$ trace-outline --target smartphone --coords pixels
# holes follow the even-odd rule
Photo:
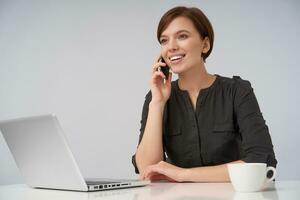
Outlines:
[[[162,71],[166,78],[167,81],[169,77],[169,72],[170,68],[167,64],[166,66],[162,66],[160,67],[160,71]],[[161,62],[166,63],[163,58],[161,58]]]

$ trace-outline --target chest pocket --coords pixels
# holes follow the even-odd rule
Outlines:
[[[224,123],[216,123],[213,128],[213,133],[233,133],[235,132],[235,128],[234,127],[233,122],[226,122]]]
[[[180,165],[179,160],[183,160],[181,159],[184,154],[183,141],[184,137],[183,139],[182,127],[181,124],[178,124],[172,127],[168,127],[165,133],[164,134],[164,145],[167,155],[174,164],[179,165]]]
[[[165,131],[165,136],[167,137],[171,137],[180,135],[182,134],[182,130],[181,125],[177,125],[177,126],[167,128],[166,133]]]
[[[233,140],[235,140],[235,130],[233,122],[227,122],[223,123],[217,123],[213,126],[213,130],[211,134],[210,135],[210,140],[209,142],[211,150],[216,151],[225,151],[231,148],[230,145],[232,145]]]
[[[236,136],[236,132],[233,121],[229,121],[229,122],[222,123],[218,123],[214,124],[213,129],[210,135],[209,136],[207,148],[210,155],[209,160],[212,164],[219,164],[231,161],[235,159],[236,157],[237,151]]]

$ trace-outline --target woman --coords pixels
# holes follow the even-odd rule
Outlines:
[[[209,74],[206,70],[204,62],[212,51],[214,38],[213,28],[207,17],[197,8],[175,7],[164,14],[159,23],[157,34],[161,47],[161,52],[153,66],[150,84],[152,89],[146,96],[143,108],[138,149],[132,160],[137,173],[140,173],[140,178],[153,180],[164,179],[181,182],[187,181],[196,182],[222,182],[229,181],[229,177],[226,164],[230,163],[259,162],[276,167],[277,163],[268,129],[249,81],[244,80],[237,76],[230,78]],[[167,65],[171,67],[172,72],[178,74],[178,80],[171,82],[172,74],[170,74],[168,80],[159,68]],[[162,62],[162,57],[166,63]]]

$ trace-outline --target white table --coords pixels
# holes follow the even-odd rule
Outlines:
[[[150,199],[169,200],[197,200],[201,199],[210,200],[221,200],[225,199],[244,200],[254,200],[271,199],[278,200],[276,199],[285,200],[300,200],[300,181],[276,181],[276,183],[266,186],[262,192],[250,193],[238,193],[234,191],[232,185],[228,183],[153,183],[149,186],[137,188],[133,188],[95,192],[80,192],[66,191],[42,189],[34,189],[24,185],[6,185],[0,186],[0,200],[49,200],[93,200],[97,199],[118,200],[146,200]]]

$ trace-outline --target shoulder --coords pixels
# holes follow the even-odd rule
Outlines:
[[[227,77],[226,77],[218,75],[219,83],[218,85],[223,89],[230,90],[233,92],[243,91],[247,91],[252,90],[251,82],[248,80],[244,79],[239,76],[235,75],[231,77],[233,78]]]
[[[222,85],[228,87],[251,87],[251,84],[249,80],[244,79],[239,76],[235,75],[231,77],[233,78],[217,75],[219,76],[219,80],[221,84]]]

